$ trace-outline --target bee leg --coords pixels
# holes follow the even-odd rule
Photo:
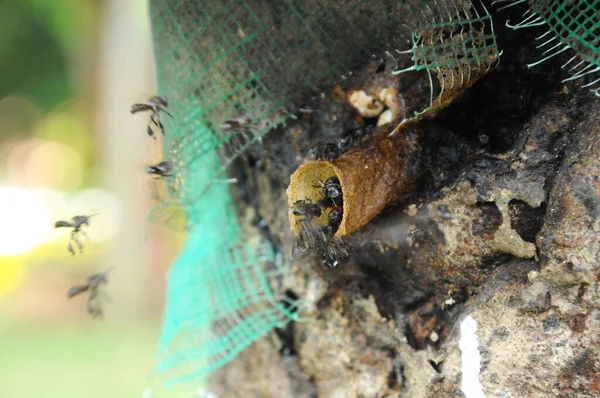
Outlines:
[[[152,127],[150,123],[147,128],[147,133],[152,139],[156,140],[156,137],[153,130],[152,131]]]
[[[70,243],[72,242],[69,242],[67,247],[69,251],[72,255],[75,255],[75,252],[72,244]]]
[[[152,123],[160,128],[163,135],[165,134],[164,131],[164,127],[161,121],[160,120],[159,114],[156,112],[154,112],[151,116],[151,123]]]
[[[72,236],[72,241],[75,242],[79,250],[79,253],[81,253],[83,252],[83,248],[81,242],[74,236],[73,238]],[[73,250],[73,254],[75,254],[74,252]]]
[[[171,115],[165,107],[160,107],[159,109],[164,112],[170,117],[172,118],[173,117],[172,114]]]
[[[102,310],[97,291],[93,291],[88,298],[87,303],[87,310],[88,312],[94,319],[99,317],[102,318]]]

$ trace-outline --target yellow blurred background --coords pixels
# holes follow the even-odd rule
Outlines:
[[[129,106],[135,102],[144,102],[155,93],[150,30],[146,0],[6,0],[0,3],[0,398],[59,397],[141,397],[149,382],[160,325],[167,270],[181,243],[183,237],[145,219],[152,205],[145,166],[161,160],[160,142],[154,142],[146,134],[148,114],[130,115]],[[110,268],[102,320],[92,319],[86,311],[86,294],[67,299],[66,293],[70,286],[84,283],[90,275]],[[98,212],[86,229],[90,241],[83,240],[84,253],[73,256],[67,250],[69,230],[52,228],[55,221]]]

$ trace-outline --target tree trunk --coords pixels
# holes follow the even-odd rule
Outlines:
[[[399,201],[388,207],[364,227],[344,239],[352,253],[348,262],[333,270],[325,269],[317,252],[292,261],[288,258],[295,239],[289,227],[286,191],[290,176],[306,159],[315,139],[339,142],[344,132],[358,125],[357,118],[347,104],[334,101],[335,95],[326,95],[323,101],[306,106],[314,111],[268,135],[261,146],[236,163],[232,172],[239,182],[235,188],[241,220],[252,220],[245,227],[266,236],[283,256],[287,274],[273,289],[292,292],[308,304],[299,321],[260,339],[230,363],[212,375],[210,388],[222,397],[462,397],[461,384],[469,373],[476,374],[487,397],[600,396],[600,288],[600,102],[584,90],[561,91],[561,57],[528,70],[523,60],[537,57],[530,34],[515,36],[506,46],[500,65],[442,111],[400,131],[405,142],[398,154],[410,160],[402,173],[408,183]],[[468,367],[459,347],[461,321],[469,316],[476,322],[480,369]],[[344,91],[369,84],[374,69],[368,67],[344,87]],[[385,126],[376,128],[356,145],[370,146]]]

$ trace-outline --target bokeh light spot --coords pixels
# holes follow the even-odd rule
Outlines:
[[[84,169],[83,161],[80,155],[70,147],[65,145],[36,139],[28,139],[15,144],[7,155],[8,164],[7,172],[10,182],[17,184],[32,187],[46,187],[67,190],[75,189],[82,183]]]
[[[0,187],[0,231],[0,256],[7,256],[20,254],[24,253],[45,241],[46,237],[49,234],[51,227],[48,208],[42,198],[34,192],[20,188],[6,187]]]
[[[26,272],[25,261],[20,257],[3,257],[0,263],[0,299],[5,296],[19,286],[23,280]]]
[[[48,142],[42,142],[32,150],[24,165],[25,169],[25,184],[32,186],[40,186],[51,187],[64,190],[71,190],[77,188],[82,181],[83,171],[83,162],[79,154],[69,147],[64,145]]]
[[[70,147],[78,152],[82,158],[87,159],[91,157],[92,147],[90,125],[87,118],[85,107],[76,103],[68,103],[61,105],[39,124],[36,129],[35,135],[39,138],[63,144]]]

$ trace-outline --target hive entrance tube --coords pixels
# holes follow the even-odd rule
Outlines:
[[[322,181],[334,176],[339,179],[343,197],[343,214],[341,223],[335,236],[342,237],[355,231],[366,224],[388,205],[396,202],[407,189],[408,185],[404,177],[406,173],[406,160],[405,156],[399,156],[405,143],[403,137],[399,135],[390,139],[381,139],[369,148],[362,148],[347,152],[341,156],[334,162],[330,162],[322,160],[309,162],[300,166],[290,178],[290,184],[287,190],[290,227],[297,237],[300,233],[300,222],[298,217],[292,214],[293,205],[298,200],[310,199],[313,203],[317,203],[323,197],[318,181],[319,177]],[[313,222],[323,225],[327,225],[329,211],[334,208],[327,208],[319,218],[315,218]]]
[[[310,200],[316,204],[322,197],[322,190],[319,184],[319,180],[324,181],[331,177],[337,177],[340,181],[343,193],[343,182],[332,163],[325,161],[315,161],[300,166],[296,172],[292,175],[290,186],[287,191],[288,197],[288,204],[290,208],[289,217],[290,224],[293,231],[297,236],[300,234],[300,217],[293,215],[291,210],[295,202],[299,200]],[[331,207],[323,211],[320,217],[315,217],[312,222],[325,226],[328,224],[328,213],[335,208]]]

